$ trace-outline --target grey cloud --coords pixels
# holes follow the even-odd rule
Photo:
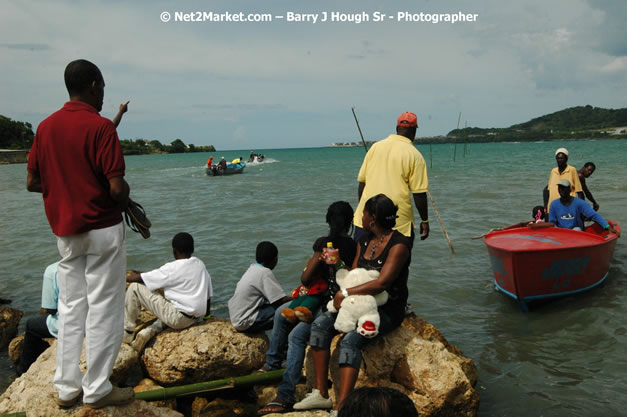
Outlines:
[[[588,0],[589,5],[593,8],[604,12],[604,22],[598,26],[600,47],[603,52],[613,56],[627,56],[627,27],[625,24],[625,18],[627,15],[627,1],[603,0]]]
[[[198,109],[221,110],[244,110],[248,111],[255,110],[253,111],[264,110],[278,110],[286,108],[281,104],[265,104],[243,103],[237,104],[192,104],[190,108]]]
[[[41,51],[51,49],[48,44],[26,43],[2,43],[0,46],[5,47],[9,49],[25,50],[36,51]]]

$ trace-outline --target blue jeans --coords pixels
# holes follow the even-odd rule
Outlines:
[[[267,304],[262,306],[258,312],[257,319],[256,317],[255,322],[244,332],[256,332],[268,330],[272,328],[273,322],[273,317],[275,313],[274,309],[271,304]]]
[[[305,350],[309,339],[310,333],[311,325],[300,321],[296,324],[292,324],[283,318],[281,311],[289,306],[290,302],[288,302],[276,309],[269,350],[266,355],[266,367],[273,369],[279,369],[284,358],[286,359],[286,370],[278,387],[277,397],[281,400],[289,404],[294,404],[295,388],[301,377],[305,354]],[[321,311],[319,308],[313,317],[318,317]]]
[[[47,319],[48,315],[38,315],[28,320],[26,326],[22,351],[16,367],[16,371],[19,376],[26,372],[39,356],[42,353],[49,347],[49,344],[42,339],[54,337],[50,333],[47,326]]]
[[[345,334],[340,342],[339,361],[339,365],[347,365],[356,369],[360,368],[362,357],[362,349],[373,339],[365,337],[354,331]],[[330,350],[331,341],[338,332],[334,327],[337,314],[326,311],[318,316],[311,325],[311,331],[309,343],[313,347],[325,350]],[[379,336],[388,333],[396,328],[389,316],[379,309],[380,319]]]

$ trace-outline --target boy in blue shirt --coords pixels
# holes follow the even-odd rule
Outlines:
[[[45,271],[43,277],[41,308],[39,315],[31,318],[27,321],[23,345],[21,354],[16,366],[16,371],[19,376],[28,370],[31,365],[38,357],[42,353],[50,346],[44,339],[47,338],[56,338],[58,329],[58,302],[59,292],[57,275],[59,261],[48,266]]]

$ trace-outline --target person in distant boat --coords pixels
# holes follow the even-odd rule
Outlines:
[[[552,202],[549,213],[549,221],[558,227],[582,231],[584,228],[584,223],[582,215],[592,219],[602,227],[616,234],[616,230],[600,215],[583,200],[572,196],[571,193],[572,187],[569,180],[563,179],[558,182],[557,186],[560,197]]]
[[[130,101],[128,101],[125,103],[120,104],[118,113],[116,115],[112,120],[112,122],[116,128],[118,127],[122,119],[124,112],[125,114],[128,110],[128,105]]]
[[[600,206],[596,201],[588,188],[586,183],[586,179],[590,177],[594,172],[596,168],[595,164],[592,162],[586,162],[582,168],[578,171],[578,175],[582,188],[584,195],[592,202],[594,211],[598,211]]]
[[[58,331],[58,301],[59,297],[58,276],[58,267],[60,260],[46,267],[43,277],[41,304],[41,309],[38,315],[32,318],[27,321],[22,350],[16,366],[16,371],[19,376],[26,372],[35,361],[49,346],[44,338],[56,338]]]
[[[227,165],[227,160],[226,162],[225,157],[221,157],[221,159],[219,163],[218,164],[218,170],[220,170],[224,171],[226,169]]]
[[[256,248],[256,263],[250,265],[237,284],[233,295],[228,302],[229,315],[233,327],[240,332],[257,332],[271,329],[276,309],[281,305],[293,299],[287,296],[272,271],[278,263],[278,248],[271,242],[265,241],[259,243]]]
[[[149,272],[127,271],[126,281],[131,283],[126,291],[125,306],[124,335],[123,342],[129,344],[140,354],[148,341],[166,327],[177,329],[184,329],[194,324],[201,318],[210,313],[210,304],[213,294],[211,278],[203,262],[192,255],[194,251],[194,241],[191,235],[182,231],[172,238],[172,250],[175,260],[165,264],[159,268]],[[142,307],[156,316],[159,319],[136,334],[135,327]],[[163,290],[163,294],[157,290]]]
[[[213,158],[215,157],[211,156],[210,157],[208,160],[207,164],[207,168],[213,168]]]
[[[572,187],[570,194],[573,196],[577,196],[580,198],[584,198],[584,196],[577,172],[576,168],[568,164],[569,153],[566,148],[558,148],[555,153],[555,158],[557,163],[557,167],[552,169],[549,178],[548,183],[543,193],[544,203],[548,213],[550,213],[550,207],[553,201],[560,198],[557,186],[557,183],[561,180],[568,180]]]
[[[362,219],[365,202],[372,197],[384,192],[398,207],[398,216],[394,228],[411,240],[412,247],[415,235],[414,230],[414,217],[412,203],[412,197],[422,220],[420,224],[420,239],[424,240],[429,236],[428,209],[427,195],[428,189],[428,181],[426,164],[422,155],[416,148],[413,142],[418,128],[417,116],[410,112],[404,112],[397,119],[396,133],[374,144],[366,154],[358,175],[358,189],[359,203],[354,215],[355,234],[353,238],[357,241],[365,234]]]
[[[254,162],[256,157],[257,157],[257,154],[253,153],[251,153],[249,158],[248,162]]]

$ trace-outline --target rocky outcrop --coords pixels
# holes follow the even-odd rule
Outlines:
[[[0,349],[4,349],[16,335],[20,321],[23,315],[23,311],[11,308],[3,305],[0,309]]]
[[[52,344],[31,366],[27,372],[13,382],[0,398],[0,414],[27,410],[46,410],[50,407],[57,408],[55,401],[56,391],[52,382],[56,367],[56,354],[57,344],[55,340]],[[129,370],[138,360],[138,355],[130,346],[123,344],[115,363],[112,375],[110,379],[114,384],[119,384],[124,381]],[[84,348],[81,357],[80,367],[83,373],[86,369]],[[61,415],[65,416],[74,414],[50,414],[38,412],[32,415]],[[134,414],[114,414],[118,415],[136,415]],[[145,414],[158,416],[163,414]]]
[[[147,346],[141,358],[144,367],[149,377],[158,383],[166,386],[171,385],[181,385],[230,377],[250,374],[263,365],[268,345],[267,336],[263,333],[249,335],[236,331],[228,320],[216,319],[211,319],[199,325],[178,331],[167,330],[157,335]]]
[[[401,390],[412,399],[421,416],[476,416],[480,397],[473,387],[477,380],[477,371],[471,360],[464,357],[462,352],[450,344],[437,329],[425,321],[412,314],[407,316],[400,328],[374,340],[365,348],[357,386],[389,386]],[[141,362],[145,372],[153,381],[145,379],[135,387],[136,392],[153,390],[161,386],[181,385],[250,374],[263,365],[269,342],[264,333],[250,335],[235,331],[228,320],[212,319],[184,330],[167,330],[159,334],[149,343],[140,359],[130,346],[123,344],[111,378],[115,382],[129,381],[126,376],[131,368],[138,369],[137,363]],[[159,406],[174,407],[175,401],[148,403],[138,400],[125,407],[110,407],[104,410],[92,411],[78,406],[69,411],[59,411],[54,401],[56,393],[52,381],[55,369],[56,345],[55,340],[24,375],[14,381],[0,398],[0,414],[25,410],[32,411],[29,415],[72,416],[181,416],[178,412]],[[188,397],[186,413],[197,417],[212,416],[240,416],[255,415],[255,410],[275,397],[277,384],[255,386],[257,403],[253,399],[219,394],[201,395],[194,399]],[[338,354],[339,336],[333,340],[329,375],[336,390],[339,381]],[[313,362],[308,351],[305,366],[307,384],[297,385],[296,398],[301,399],[313,384]],[[329,412],[320,410],[280,414],[284,417],[327,417]],[[84,355],[80,367],[85,370]],[[337,391],[330,393],[335,400]]]
[[[191,415],[193,417],[236,417],[240,416],[244,417],[249,416],[255,416],[257,409],[254,403],[217,398],[210,401],[202,397],[198,397],[193,400]]]
[[[425,321],[411,314],[404,321],[400,328],[383,337],[379,337],[364,349],[362,365],[356,386],[388,386],[398,389],[408,395],[414,402],[420,416],[476,416],[479,405],[479,395],[474,388],[477,378],[476,368],[471,360],[462,356],[462,352],[450,344],[437,329]],[[339,373],[338,360],[340,335],[333,340],[331,348],[330,377],[336,390],[339,385]],[[306,369],[308,385],[313,385],[313,362],[308,351]],[[331,393],[335,400],[337,391]]]
[[[10,359],[13,363],[17,363],[21,354],[24,338],[24,333],[12,339],[8,347],[8,354]]]

